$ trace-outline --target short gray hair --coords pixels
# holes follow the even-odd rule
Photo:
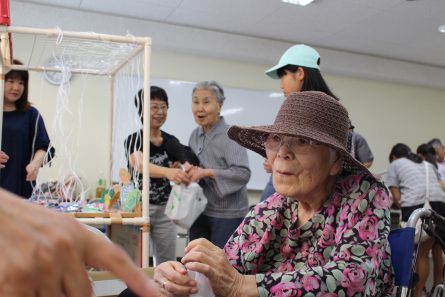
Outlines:
[[[225,99],[224,91],[223,88],[215,81],[212,80],[208,81],[204,81],[197,83],[193,89],[192,94],[194,94],[196,90],[204,89],[213,91],[214,94],[219,105],[222,106]]]

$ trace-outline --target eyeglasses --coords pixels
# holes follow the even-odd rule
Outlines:
[[[301,137],[294,137],[284,136],[277,134],[266,134],[264,143],[266,150],[274,152],[278,152],[284,142],[286,142],[289,150],[296,153],[305,153],[309,151],[314,145],[318,145],[321,144],[313,140],[308,139]]]
[[[164,105],[160,106],[156,105],[151,105],[150,108],[152,112],[156,113],[160,111],[163,111],[161,112],[166,113],[168,109],[168,106]]]

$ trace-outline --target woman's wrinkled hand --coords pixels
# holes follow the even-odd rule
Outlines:
[[[191,279],[188,275],[184,265],[179,262],[173,261],[169,261],[160,264],[156,267],[154,275],[154,280],[158,285],[162,293],[166,296],[173,296],[177,297],[182,296],[188,296],[191,294],[197,293],[197,284],[195,280]]]
[[[181,163],[178,161],[173,162],[170,166],[170,168],[181,168]]]
[[[188,173],[187,173],[183,170],[179,168],[166,168],[167,172],[166,175],[169,180],[177,184],[186,184],[186,185],[190,184],[191,180],[191,179]]]
[[[198,239],[190,242],[185,250],[186,255],[182,258],[182,262],[188,270],[196,271],[205,275],[209,280],[216,296],[221,296],[234,297],[239,296],[239,293],[243,285],[243,276],[235,270],[229,262],[223,250],[214,245],[206,239]]]
[[[209,176],[206,172],[207,169],[204,169],[198,166],[194,166],[188,170],[188,173],[192,182],[197,182],[202,179],[208,176]]]

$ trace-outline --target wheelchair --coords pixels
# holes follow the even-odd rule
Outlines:
[[[391,260],[395,275],[396,296],[407,297],[412,296],[418,278],[415,272],[416,262],[418,247],[415,243],[415,238],[416,224],[420,219],[422,222],[422,227],[430,237],[434,237],[445,253],[445,244],[444,239],[439,236],[437,232],[437,227],[440,226],[445,230],[445,218],[440,215],[432,209],[419,208],[415,210],[410,216],[406,227],[397,229],[391,231],[388,238],[391,249]],[[445,283],[436,286],[430,297],[445,297]],[[445,281],[445,269],[443,269],[442,276]]]

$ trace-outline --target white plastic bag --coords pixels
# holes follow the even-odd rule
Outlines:
[[[197,282],[198,292],[194,294],[191,294],[190,297],[215,297],[215,295],[212,289],[209,281],[206,276],[198,272],[188,270],[188,276],[193,279]]]
[[[420,239],[420,243],[422,243],[428,239],[430,238],[430,237],[422,227],[422,221],[423,220],[419,219],[416,224],[415,237],[415,243],[418,244],[419,242],[419,237]],[[431,209],[431,206],[428,200],[427,200],[424,205],[423,208],[427,209]],[[407,222],[401,222],[400,224],[402,228],[408,227],[407,226]]]
[[[173,186],[166,206],[165,213],[174,223],[183,228],[189,229],[198,217],[204,210],[207,203],[207,199],[204,194],[202,188],[196,183],[191,183],[189,186],[173,184]]]

